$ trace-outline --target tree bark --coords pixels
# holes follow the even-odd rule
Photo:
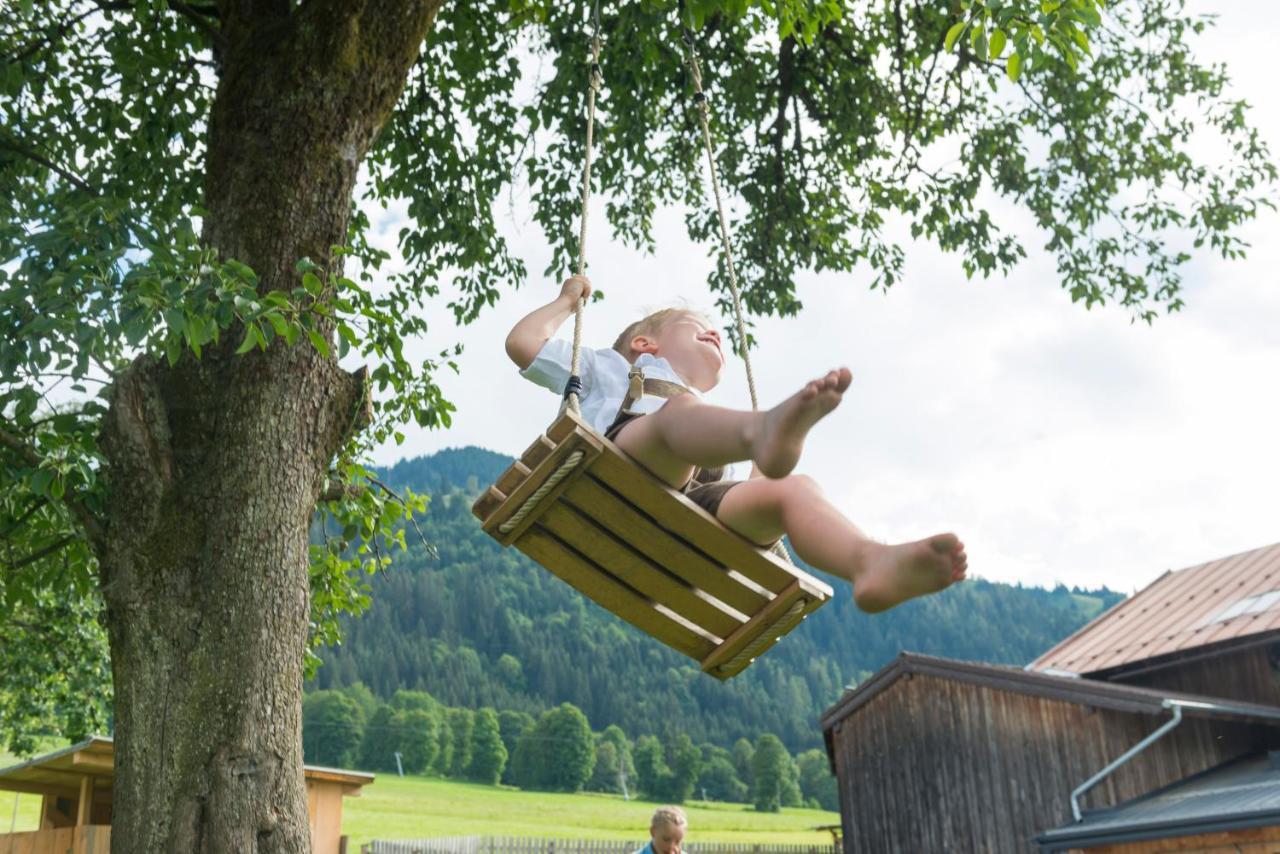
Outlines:
[[[362,373],[349,374],[305,343],[288,349],[279,338],[265,351],[233,356],[242,332],[235,330],[199,361],[187,354],[172,368],[163,360],[142,356],[115,382],[101,440],[112,497],[100,563],[115,687],[115,777],[112,845],[115,852],[308,852],[311,848],[301,750],[301,704],[304,654],[309,622],[308,528],[328,465],[355,428],[366,391]],[[274,0],[223,0],[223,71],[209,124],[204,239],[224,257],[240,260],[258,272],[261,291],[296,287],[295,263],[304,255],[340,273],[329,247],[345,243],[357,168],[394,105],[441,0],[311,0],[294,11]]]

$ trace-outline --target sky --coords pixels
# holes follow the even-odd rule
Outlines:
[[[1246,260],[1229,262],[1203,252],[1184,270],[1184,310],[1147,325],[1133,323],[1125,308],[1072,305],[1036,235],[1026,233],[1029,257],[1008,276],[966,280],[957,259],[923,243],[907,243],[906,278],[887,293],[869,290],[870,273],[800,274],[797,291],[806,308],[798,318],[759,320],[752,359],[763,407],[778,402],[831,367],[848,365],[855,379],[841,406],[813,430],[797,472],[816,477],[832,501],[870,536],[890,543],[950,529],[966,543],[972,576],[1033,585],[1102,586],[1130,594],[1166,572],[1280,541],[1280,216],[1266,212],[1242,234],[1252,245]],[[529,280],[467,328],[440,324],[410,348],[421,357],[461,341],[460,375],[440,374],[440,386],[458,410],[448,431],[405,429],[406,442],[377,450],[378,464],[471,444],[516,456],[555,418],[558,398],[522,379],[502,351],[505,334],[521,316],[555,297],[561,279],[542,276],[550,254],[529,209],[518,204],[502,213],[502,229],[530,272]],[[645,256],[612,241],[603,217],[591,217],[588,249],[592,279],[608,298],[587,308],[585,341],[607,347],[622,327],[648,311],[682,301],[709,311],[715,302],[704,285],[711,262],[707,247],[689,242],[678,209],[657,215],[657,253]],[[1280,35],[1280,3],[1241,0],[1225,4],[1191,3],[1190,12],[1218,12],[1218,25],[1196,41],[1199,59],[1226,62],[1234,80],[1228,96],[1245,98],[1272,153],[1280,153],[1280,87],[1275,86],[1274,43]],[[750,407],[742,364],[732,356],[713,403]],[[392,251],[404,213],[371,208],[377,242]]]

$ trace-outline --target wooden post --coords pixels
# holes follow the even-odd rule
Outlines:
[[[94,781],[93,777],[88,774],[81,778],[79,797],[79,801],[77,809],[76,826],[79,827],[88,824],[91,813],[90,809],[93,792],[93,785]]]

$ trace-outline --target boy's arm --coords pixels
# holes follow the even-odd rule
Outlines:
[[[517,323],[508,334],[505,344],[507,354],[521,370],[527,369],[545,344],[564,322],[575,311],[578,301],[590,296],[592,286],[585,276],[572,276],[563,283],[560,295],[550,303],[532,312]]]

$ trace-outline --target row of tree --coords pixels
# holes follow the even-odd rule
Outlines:
[[[684,732],[695,742],[725,745],[766,732],[776,733],[793,755],[822,745],[816,721],[849,685],[884,666],[903,649],[993,663],[1025,664],[1122,597],[1110,591],[1026,588],[975,580],[874,616],[856,610],[845,581],[829,578],[838,595],[741,675],[725,683],[706,677],[693,661],[663,646],[592,602],[514,549],[504,549],[482,531],[470,508],[477,493],[506,469],[512,458],[477,448],[462,448],[404,461],[380,474],[388,487],[431,495],[430,511],[418,520],[431,552],[412,534],[407,552],[396,552],[394,569],[369,577],[371,608],[361,616],[344,621],[343,643],[317,651],[323,661],[310,688],[332,689],[361,682],[382,699],[401,689],[428,690],[445,706],[521,710],[535,715],[566,700],[581,709],[599,729],[615,723],[629,733],[653,733],[666,741]]]
[[[839,809],[835,782],[822,751],[811,749],[793,758],[777,735],[764,732],[753,742],[740,737],[731,749],[711,744],[696,745],[686,733],[664,740],[649,733],[632,742],[620,726],[611,725],[596,734],[582,710],[567,702],[536,716],[524,711],[447,707],[426,692],[399,690],[385,703],[359,682],[340,690],[322,690],[308,694],[304,701],[304,751],[308,763],[412,774],[428,774],[493,785],[502,783],[532,790],[570,792],[585,790],[639,795],[650,800],[679,803],[691,798],[752,803],[758,811],[776,811],[787,805]]]

